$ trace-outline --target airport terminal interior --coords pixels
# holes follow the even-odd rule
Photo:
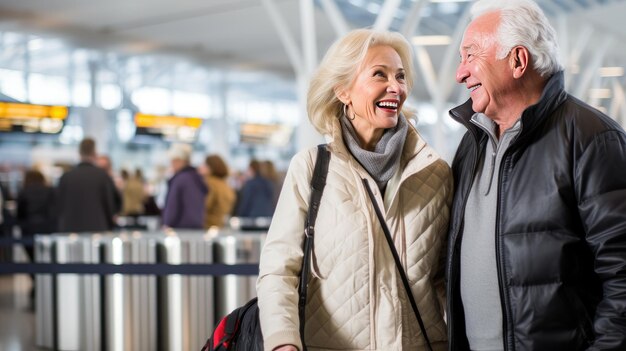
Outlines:
[[[272,211],[291,158],[299,151],[325,142],[306,117],[306,95],[310,77],[332,42],[353,28],[371,28],[401,32],[411,43],[415,54],[415,83],[406,103],[417,112],[413,124],[430,145],[450,164],[465,128],[450,118],[447,111],[468,99],[470,91],[454,80],[463,30],[469,21],[470,0],[118,0],[96,1],[64,0],[0,0],[0,182],[4,204],[0,242],[0,351],[63,350],[199,350],[221,316],[255,296],[255,270]],[[626,126],[626,33],[624,0],[537,0],[558,33],[567,91]],[[52,230],[32,236],[22,232],[18,217],[20,196],[28,182],[40,183],[48,189],[59,188],[61,176],[79,162],[79,149],[86,138],[95,144],[98,165],[106,170],[120,198],[111,231],[74,233]],[[217,156],[226,166],[225,182],[239,196],[247,181],[260,174],[273,187],[275,196],[262,213],[246,212],[236,198],[226,216],[206,229],[179,231],[162,225],[168,180],[173,176],[172,157],[183,153],[203,178],[213,168],[208,156]],[[241,265],[229,275],[193,273],[170,267],[170,273],[157,272],[165,265],[215,264]],[[78,265],[69,272],[55,273],[60,264],[106,264],[93,267],[110,271],[81,273]],[[129,207],[133,196],[138,195],[138,206]],[[27,274],[32,268],[41,274]]]

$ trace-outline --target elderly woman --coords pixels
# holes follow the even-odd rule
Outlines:
[[[452,191],[450,168],[426,143],[407,119],[408,115],[403,106],[413,82],[412,53],[410,45],[400,34],[361,29],[349,33],[330,48],[310,84],[307,109],[310,120],[319,132],[332,138],[327,147],[331,154],[328,175],[317,218],[306,309],[304,341],[308,350],[426,350],[426,344],[372,202],[367,192],[370,188],[388,226],[433,349],[442,350],[447,348],[446,328],[443,316],[443,277],[440,259],[444,249]],[[259,278],[257,285],[261,325],[266,350],[302,350],[299,328],[297,287],[303,254],[303,229],[309,201],[310,185],[317,148],[297,153],[290,165],[261,257]]]

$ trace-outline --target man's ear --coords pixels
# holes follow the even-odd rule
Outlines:
[[[511,51],[509,58],[509,63],[513,71],[514,78],[519,78],[523,76],[526,70],[530,64],[530,54],[527,48],[520,46],[515,46]]]
[[[334,92],[337,98],[345,105],[349,105],[351,101],[350,100],[350,96],[348,92],[345,88],[337,86],[334,88]]]

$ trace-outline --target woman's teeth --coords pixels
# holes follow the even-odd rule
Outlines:
[[[387,108],[397,109],[398,105],[396,102],[392,102],[384,101],[382,102],[378,102],[377,105],[378,107]]]

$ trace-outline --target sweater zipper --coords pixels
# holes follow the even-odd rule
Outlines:
[[[505,283],[502,275],[503,265],[503,260],[501,252],[502,248],[502,239],[500,235],[500,211],[502,203],[502,184],[500,180],[501,179],[504,166],[509,160],[507,157],[510,147],[504,152],[503,159],[504,162],[501,162],[500,167],[498,181],[497,185],[498,189],[497,199],[496,220],[495,234],[496,246],[496,250],[497,270],[500,295],[501,308],[503,316],[502,326],[503,330],[503,345],[505,351],[514,351],[516,347],[512,343],[510,348],[507,347],[508,343],[508,324],[509,317],[508,304],[506,303],[508,300],[507,289],[505,289]]]
[[[509,302],[508,289],[505,288],[505,284],[502,273],[504,265],[504,260],[501,253],[503,242],[500,232],[500,216],[502,204],[502,182],[499,180],[502,178],[504,169],[506,164],[512,162],[509,156],[519,140],[522,133],[522,126],[520,130],[510,143],[508,148],[504,152],[500,166],[497,185],[498,189],[497,200],[495,237],[496,243],[496,249],[497,269],[500,295],[502,314],[503,312],[503,345],[505,351],[515,351],[515,345],[511,339],[510,348],[507,347],[509,336],[508,338],[509,317],[512,313],[508,310],[510,306]]]

